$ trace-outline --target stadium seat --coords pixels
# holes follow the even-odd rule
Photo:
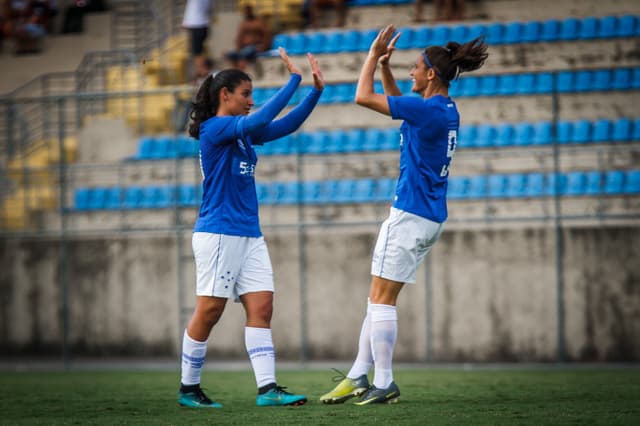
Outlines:
[[[502,198],[506,196],[506,192],[507,176],[499,174],[495,174],[488,177],[488,196],[495,198]]]
[[[104,208],[110,210],[115,210],[120,209],[121,203],[122,191],[120,187],[112,187],[106,189],[105,198]]]
[[[626,118],[621,118],[613,122],[612,136],[612,140],[618,142],[630,140],[632,123],[630,119]]]
[[[499,23],[491,23],[486,28],[486,42],[490,45],[498,45],[503,43],[503,36],[504,28],[503,24]]]
[[[597,27],[598,28],[597,33],[597,37],[602,38],[611,38],[616,36],[617,22],[617,17],[613,16],[600,17]]]
[[[544,174],[540,173],[531,173],[526,176],[526,187],[523,195],[527,197],[537,197],[542,196],[545,192],[545,178]]]
[[[640,170],[631,170],[626,172],[626,176],[623,191],[626,194],[640,194]]]
[[[150,209],[155,207],[156,190],[156,186],[146,186],[141,188],[142,194],[138,208]]]
[[[326,40],[327,46],[324,50],[328,53],[336,53],[345,51],[345,31],[331,31],[326,34]]]
[[[365,179],[358,179],[354,181],[352,193],[352,201],[358,203],[363,203],[370,202],[374,201],[375,189],[376,181],[372,178]]]
[[[460,96],[471,97],[478,96],[480,93],[480,81],[482,77],[469,76],[465,76],[458,81],[461,83]]]
[[[624,90],[630,88],[631,84],[631,70],[627,68],[621,68],[613,70],[613,74],[611,84],[611,89]]]
[[[466,25],[458,24],[452,26],[450,32],[450,39],[459,43],[462,44],[469,40],[468,33],[468,28]]]
[[[633,130],[631,136],[631,140],[634,141],[640,141],[640,118],[638,118],[634,121]]]
[[[475,142],[475,147],[488,147],[493,146],[495,137],[495,129],[493,125],[483,123],[477,126],[477,130]]]
[[[431,39],[429,42],[430,45],[439,45],[437,46],[445,45],[450,39],[450,27],[446,25],[437,25],[432,27]]]
[[[574,79],[575,77],[573,72],[569,71],[561,71],[556,74],[556,85],[555,87],[557,91],[561,93],[566,93],[574,91]]]
[[[640,68],[633,68],[631,71],[631,77],[630,88],[636,89],[640,89]]]
[[[486,197],[487,193],[487,176],[481,175],[477,175],[469,178],[469,183],[467,187],[467,198],[477,199]]]
[[[343,179],[332,182],[330,194],[329,197],[331,202],[340,204],[345,203],[349,203],[353,202],[353,196],[355,184],[355,180],[351,179]]]
[[[289,205],[297,203],[299,198],[299,186],[298,182],[294,181],[290,181],[288,182],[277,182],[271,183],[275,190],[275,204]]]
[[[399,149],[399,142],[400,134],[399,129],[394,127],[390,127],[383,130],[382,146],[380,146],[380,150],[385,151],[394,151]]]
[[[575,77],[574,90],[578,92],[583,92],[593,90],[592,81],[592,71],[582,70],[575,73]]]
[[[349,30],[345,32],[343,40],[344,45],[343,46],[343,51],[348,52],[355,52],[359,50],[360,36],[360,32],[356,30]]]
[[[529,21],[524,23],[522,29],[521,37],[521,41],[527,43],[532,43],[540,41],[541,23],[537,21]]]
[[[555,194],[562,195],[566,192],[567,180],[567,176],[564,174],[547,173],[545,180],[546,185],[545,190],[545,195],[554,196]]]
[[[567,173],[567,184],[566,188],[565,195],[569,195],[573,196],[582,195],[585,191],[586,177],[584,172],[580,171],[575,171]]]
[[[124,209],[136,209],[140,207],[141,202],[143,194],[142,188],[137,186],[130,186],[125,189],[123,204]]]
[[[343,152],[359,152],[363,151],[363,147],[365,143],[366,136],[365,129],[359,128],[354,128],[346,131],[343,137]]]
[[[550,72],[542,72],[535,75],[535,85],[533,93],[540,94],[549,94],[553,92],[554,84],[553,85],[554,79],[554,75]]]
[[[514,128],[512,124],[508,123],[502,123],[495,126],[495,135],[493,146],[509,146],[514,144]]]
[[[318,204],[326,201],[321,198],[321,186],[320,182],[316,181],[307,181],[302,184],[302,201],[306,204]]]
[[[430,28],[425,26],[424,26],[414,29],[413,39],[414,45],[417,48],[423,49],[430,43],[431,37],[432,32]]]
[[[533,136],[531,142],[535,145],[549,145],[552,141],[552,123],[545,121],[541,121],[533,124]]]
[[[516,93],[517,87],[517,76],[514,74],[504,74],[499,76],[498,77],[498,94],[503,95],[512,95]]]
[[[74,208],[81,211],[89,209],[89,201],[90,193],[91,189],[83,187],[75,190],[74,196]]]
[[[557,41],[559,36],[560,28],[560,22],[555,19],[548,19],[550,20],[543,21],[540,32],[540,41],[550,42]]]
[[[289,52],[291,51],[290,44],[290,39],[289,35],[285,34],[276,34],[273,39],[272,43],[272,47],[273,49],[277,49],[280,47],[282,47]]]
[[[481,78],[480,81],[479,95],[486,96],[495,96],[498,92],[498,77],[494,75],[489,75]]]
[[[624,185],[625,176],[625,172],[618,170],[613,170],[605,172],[604,183],[604,194],[614,195],[622,193]]]
[[[485,35],[487,30],[485,25],[483,24],[470,24],[468,25],[467,36],[467,41],[469,41]]]
[[[600,171],[592,171],[594,170],[586,172],[586,179],[584,191],[585,195],[596,195],[600,194],[601,190],[601,175]]]
[[[556,128],[556,142],[559,144],[566,144],[571,142],[573,138],[573,123],[569,121],[565,120],[558,120]]]
[[[514,136],[513,140],[514,144],[520,146],[524,146],[532,144],[533,136],[534,129],[532,124],[527,122],[517,123],[514,127]]]
[[[509,22],[504,25],[504,31],[503,35],[502,40],[504,44],[519,44],[522,40],[522,34],[521,36],[523,24],[519,22]]]
[[[563,40],[567,41],[574,40],[578,38],[579,25],[579,21],[575,18],[566,18],[560,22],[560,32],[558,38],[559,40]]]
[[[398,49],[409,49],[414,47],[414,42],[415,34],[413,29],[409,27],[402,27],[396,29],[396,34],[401,33],[400,37],[395,44]]]
[[[636,29],[637,19],[635,15],[624,15],[618,18],[616,34],[619,37],[631,37],[636,35]]]
[[[308,134],[309,138],[304,141],[300,148],[302,153],[311,154],[323,154],[327,153],[327,148],[329,145],[329,141],[331,136],[327,130],[321,129]]]
[[[505,196],[512,198],[524,197],[526,193],[526,175],[521,173],[515,173],[507,176],[507,180],[505,190]]]
[[[592,74],[593,79],[592,88],[595,90],[610,90],[612,86],[612,76],[610,70],[597,70]]]
[[[308,36],[303,33],[296,33],[294,34],[290,34],[288,42],[289,48],[288,53],[292,55],[300,55],[304,53],[308,49],[309,45],[308,41]]]
[[[396,180],[392,178],[381,178],[377,180],[375,190],[374,196],[374,200],[378,202],[383,202],[385,203],[392,202],[395,195],[396,185]]]
[[[100,187],[95,187],[90,190],[88,199],[87,210],[97,210],[104,209],[105,205],[107,192],[106,188]]]
[[[199,153],[199,141],[190,137],[182,136],[178,138],[178,157],[184,158],[197,157]]]
[[[535,93],[535,75],[531,73],[522,73],[517,75],[516,80],[517,78],[516,89],[516,93],[521,94],[531,94]]]
[[[360,33],[359,44],[359,51],[368,51],[370,46],[373,41],[377,37],[379,30],[365,30]]]
[[[151,137],[142,137],[138,142],[138,152],[135,158],[139,160],[147,160],[153,158],[155,140]]]
[[[456,200],[465,198],[467,194],[468,179],[463,176],[452,176],[448,178],[447,194],[447,198],[452,200]]]
[[[592,138],[594,142],[607,142],[612,140],[611,129],[611,124],[610,120],[604,119],[600,119],[595,121],[593,125],[593,136]]]
[[[459,146],[464,147],[471,147],[475,146],[476,132],[476,126],[469,124],[461,124],[459,128],[458,134],[458,138],[457,142]]]
[[[579,120],[573,123],[573,130],[571,142],[574,143],[585,143],[593,141],[592,130],[592,125],[590,121],[586,120]]]
[[[196,190],[194,186],[186,184],[179,187],[178,198],[178,205],[182,207],[191,207],[197,205],[196,194]],[[260,202],[261,201],[259,196],[258,198]],[[256,186],[258,187],[258,183]]]
[[[588,40],[596,38],[598,34],[598,18],[594,17],[585,17],[580,21],[579,30],[579,38]]]

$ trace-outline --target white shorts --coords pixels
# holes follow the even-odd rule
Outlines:
[[[201,232],[194,232],[192,239],[192,244],[195,260],[197,280],[196,285],[196,295],[201,296],[212,296],[224,298],[234,298],[237,302],[239,296],[247,293],[261,291],[274,291],[273,275],[271,263],[264,238],[243,237]]]
[[[440,236],[444,227],[444,223],[438,223],[392,207],[389,216],[382,224],[375,247],[372,260],[371,275],[403,283],[416,283],[416,270],[420,263],[428,253]]]

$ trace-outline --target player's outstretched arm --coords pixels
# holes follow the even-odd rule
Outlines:
[[[387,96],[400,96],[402,94],[396,83],[390,67],[390,60],[394,50],[395,50],[395,44],[402,33],[398,33],[391,41],[387,47],[387,52],[378,59],[378,64],[380,65],[382,81],[384,92]]]
[[[390,116],[390,111],[386,95],[374,93],[374,75],[377,63],[380,58],[387,53],[388,47],[392,40],[395,29],[395,25],[389,25],[381,30],[371,45],[367,56],[361,70],[355,97],[355,102],[360,105]]]

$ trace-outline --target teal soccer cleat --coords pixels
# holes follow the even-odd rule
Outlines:
[[[355,405],[362,405],[382,403],[397,403],[400,395],[399,387],[393,381],[388,388],[384,389],[380,389],[373,386],[370,388],[368,392],[364,395],[360,401],[355,403]]]
[[[179,405],[184,407],[201,408],[222,408],[222,405],[210,399],[206,395],[199,386],[197,388],[186,391],[179,391],[178,396],[178,401]]]
[[[275,387],[262,394],[257,395],[256,400],[256,406],[298,406],[303,405],[307,402],[307,398],[302,395],[295,395],[285,391],[285,387],[275,386]]]

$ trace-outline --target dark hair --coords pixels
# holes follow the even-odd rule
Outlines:
[[[460,73],[472,71],[479,69],[484,63],[488,56],[487,50],[488,46],[482,37],[477,38],[464,44],[458,43],[454,41],[449,41],[445,47],[439,46],[433,46],[426,48],[424,52],[432,65],[437,75],[445,86],[449,86],[450,81],[456,79]]]
[[[212,75],[208,76],[201,85],[199,89],[194,102],[192,102],[192,108],[189,115],[192,121],[189,127],[189,134],[196,139],[199,139],[199,132],[201,123],[216,115],[219,107],[219,98],[220,90],[225,87],[232,92],[244,81],[251,82],[251,78],[243,71],[236,69],[227,69],[219,72],[214,76]]]

